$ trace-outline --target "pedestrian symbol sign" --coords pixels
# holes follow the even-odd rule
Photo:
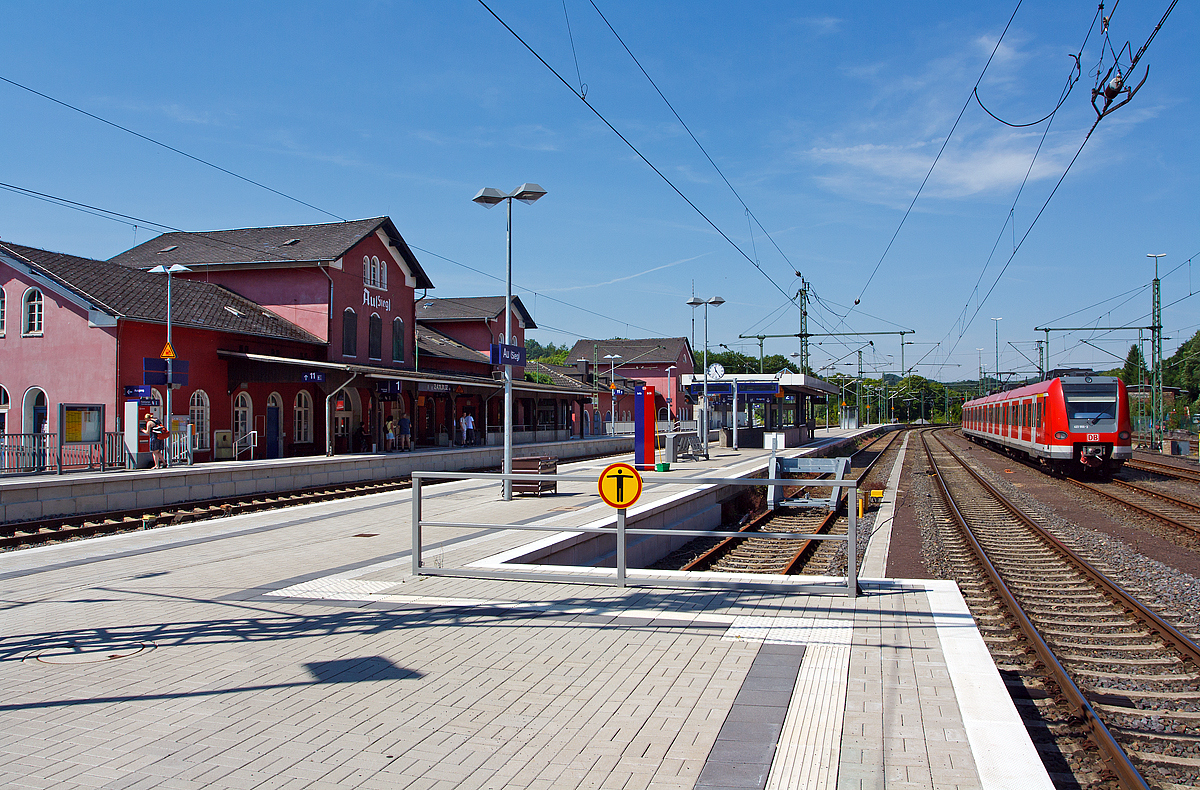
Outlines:
[[[176,355],[170,343],[166,342],[160,355],[160,359],[175,359]]]
[[[642,478],[638,472],[633,466],[623,463],[615,463],[605,468],[599,476],[598,485],[599,493],[604,502],[614,508],[623,509],[632,505],[639,497],[642,491]]]

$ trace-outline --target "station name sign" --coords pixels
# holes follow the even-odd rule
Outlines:
[[[490,363],[493,365],[508,365],[522,367],[526,366],[526,349],[522,346],[502,344],[491,344],[490,349]]]
[[[363,288],[363,306],[366,306],[382,310],[386,312],[391,312],[391,300],[378,295],[372,294],[367,288]]]

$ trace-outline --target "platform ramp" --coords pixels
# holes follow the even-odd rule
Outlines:
[[[780,479],[787,474],[828,474],[835,480],[843,480],[847,478],[850,466],[850,457],[820,458],[784,458],[772,454],[769,478]],[[791,497],[784,497],[784,487],[772,485],[767,487],[767,501],[770,509],[787,508],[816,508],[831,510],[837,508],[844,485],[832,485],[827,496],[816,496],[822,489],[807,489]]]

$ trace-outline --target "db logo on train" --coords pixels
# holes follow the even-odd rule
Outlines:
[[[1086,442],[1096,442],[1100,441],[1100,434],[1086,434]]]

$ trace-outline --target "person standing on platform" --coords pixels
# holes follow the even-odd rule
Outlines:
[[[166,432],[164,427],[153,414],[147,418],[143,433],[149,437],[150,450],[156,468],[164,468],[165,464],[163,460],[164,440],[163,436]]]
[[[475,443],[475,427],[472,413],[469,411],[464,414],[464,435],[465,433],[464,443],[468,446],[473,446]]]
[[[399,420],[399,438],[401,451],[411,451],[411,423],[407,413],[402,413]]]
[[[460,441],[460,446],[467,446],[467,432],[468,430],[467,425],[468,417],[465,411],[459,420],[459,430],[461,438]]]
[[[385,451],[390,453],[395,451],[396,447],[395,430],[395,420],[390,415],[385,425]]]

